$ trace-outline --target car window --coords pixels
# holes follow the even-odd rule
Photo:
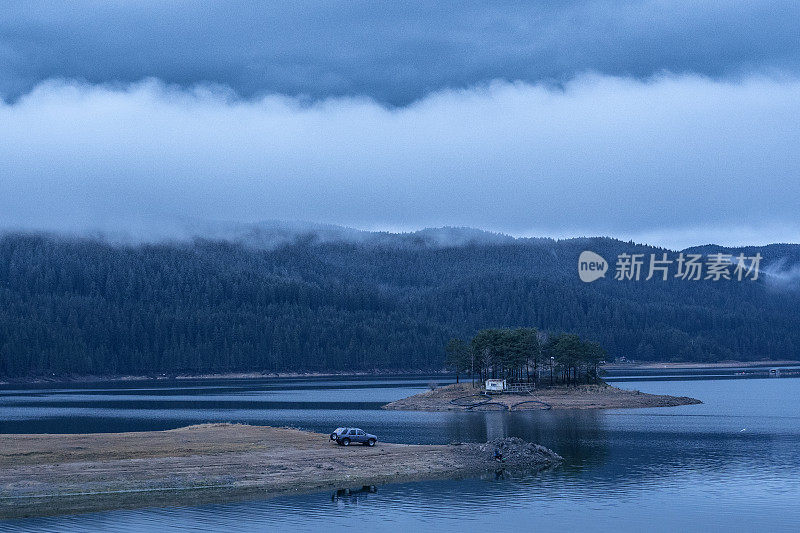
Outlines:
[[[356,435],[356,431],[357,430],[353,429],[351,430],[350,430],[349,434],[352,435]]]
[[[361,436],[365,435],[364,431],[362,430],[358,430],[357,433],[357,435]]]

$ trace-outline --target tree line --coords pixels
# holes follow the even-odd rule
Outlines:
[[[606,357],[606,352],[599,344],[581,339],[578,335],[563,333],[550,335],[538,331],[534,328],[524,328],[506,329],[495,328],[481,330],[467,342],[459,338],[450,339],[445,348],[445,362],[448,368],[456,374],[457,383],[461,374],[468,374],[473,381],[476,377],[482,382],[486,379],[505,379],[515,383],[523,382],[541,384],[565,384],[594,383],[599,380],[598,367]]]

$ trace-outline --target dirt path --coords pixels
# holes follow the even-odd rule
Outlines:
[[[480,395],[480,390],[469,382],[441,387],[384,405],[384,409],[397,410],[444,411],[483,410],[571,409],[600,409],[650,407],[665,407],[683,405],[698,404],[703,402],[693,398],[664,395],[656,395],[620,389],[607,385],[585,385],[573,387],[556,387],[541,389],[529,394],[502,394],[487,398]],[[478,404],[489,399],[490,403]]]
[[[328,441],[328,436],[293,429],[225,424],[207,424],[168,431],[107,434],[63,435],[0,435],[0,518],[53,514],[156,505],[190,504],[248,497],[262,498],[280,494],[422,479],[452,477],[496,469],[497,463],[491,458],[495,444],[431,445],[408,445],[379,443],[374,447],[356,446],[342,447]],[[509,455],[509,466],[543,468],[561,461],[556,454],[542,447],[528,444]]]

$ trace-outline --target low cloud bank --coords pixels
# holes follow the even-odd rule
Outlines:
[[[192,221],[227,221],[249,223],[267,219],[308,220],[372,229],[408,230],[431,226],[472,226],[519,235],[591,235],[648,236],[653,243],[677,246],[713,241],[739,245],[743,233],[754,242],[799,241],[796,208],[800,201],[800,81],[794,78],[752,77],[734,82],[691,76],[665,76],[649,81],[585,74],[563,87],[499,82],[475,89],[438,91],[404,108],[389,108],[366,98],[334,98],[313,103],[278,95],[242,101],[227,89],[199,86],[186,90],[151,80],[123,86],[85,85],[68,81],[47,81],[13,103],[0,104],[0,228],[77,232],[129,232],[157,238],[182,230]]]

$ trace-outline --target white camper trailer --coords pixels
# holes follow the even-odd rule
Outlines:
[[[506,380],[502,379],[488,379],[485,383],[485,388],[487,392],[502,392],[507,390],[507,385]]]

